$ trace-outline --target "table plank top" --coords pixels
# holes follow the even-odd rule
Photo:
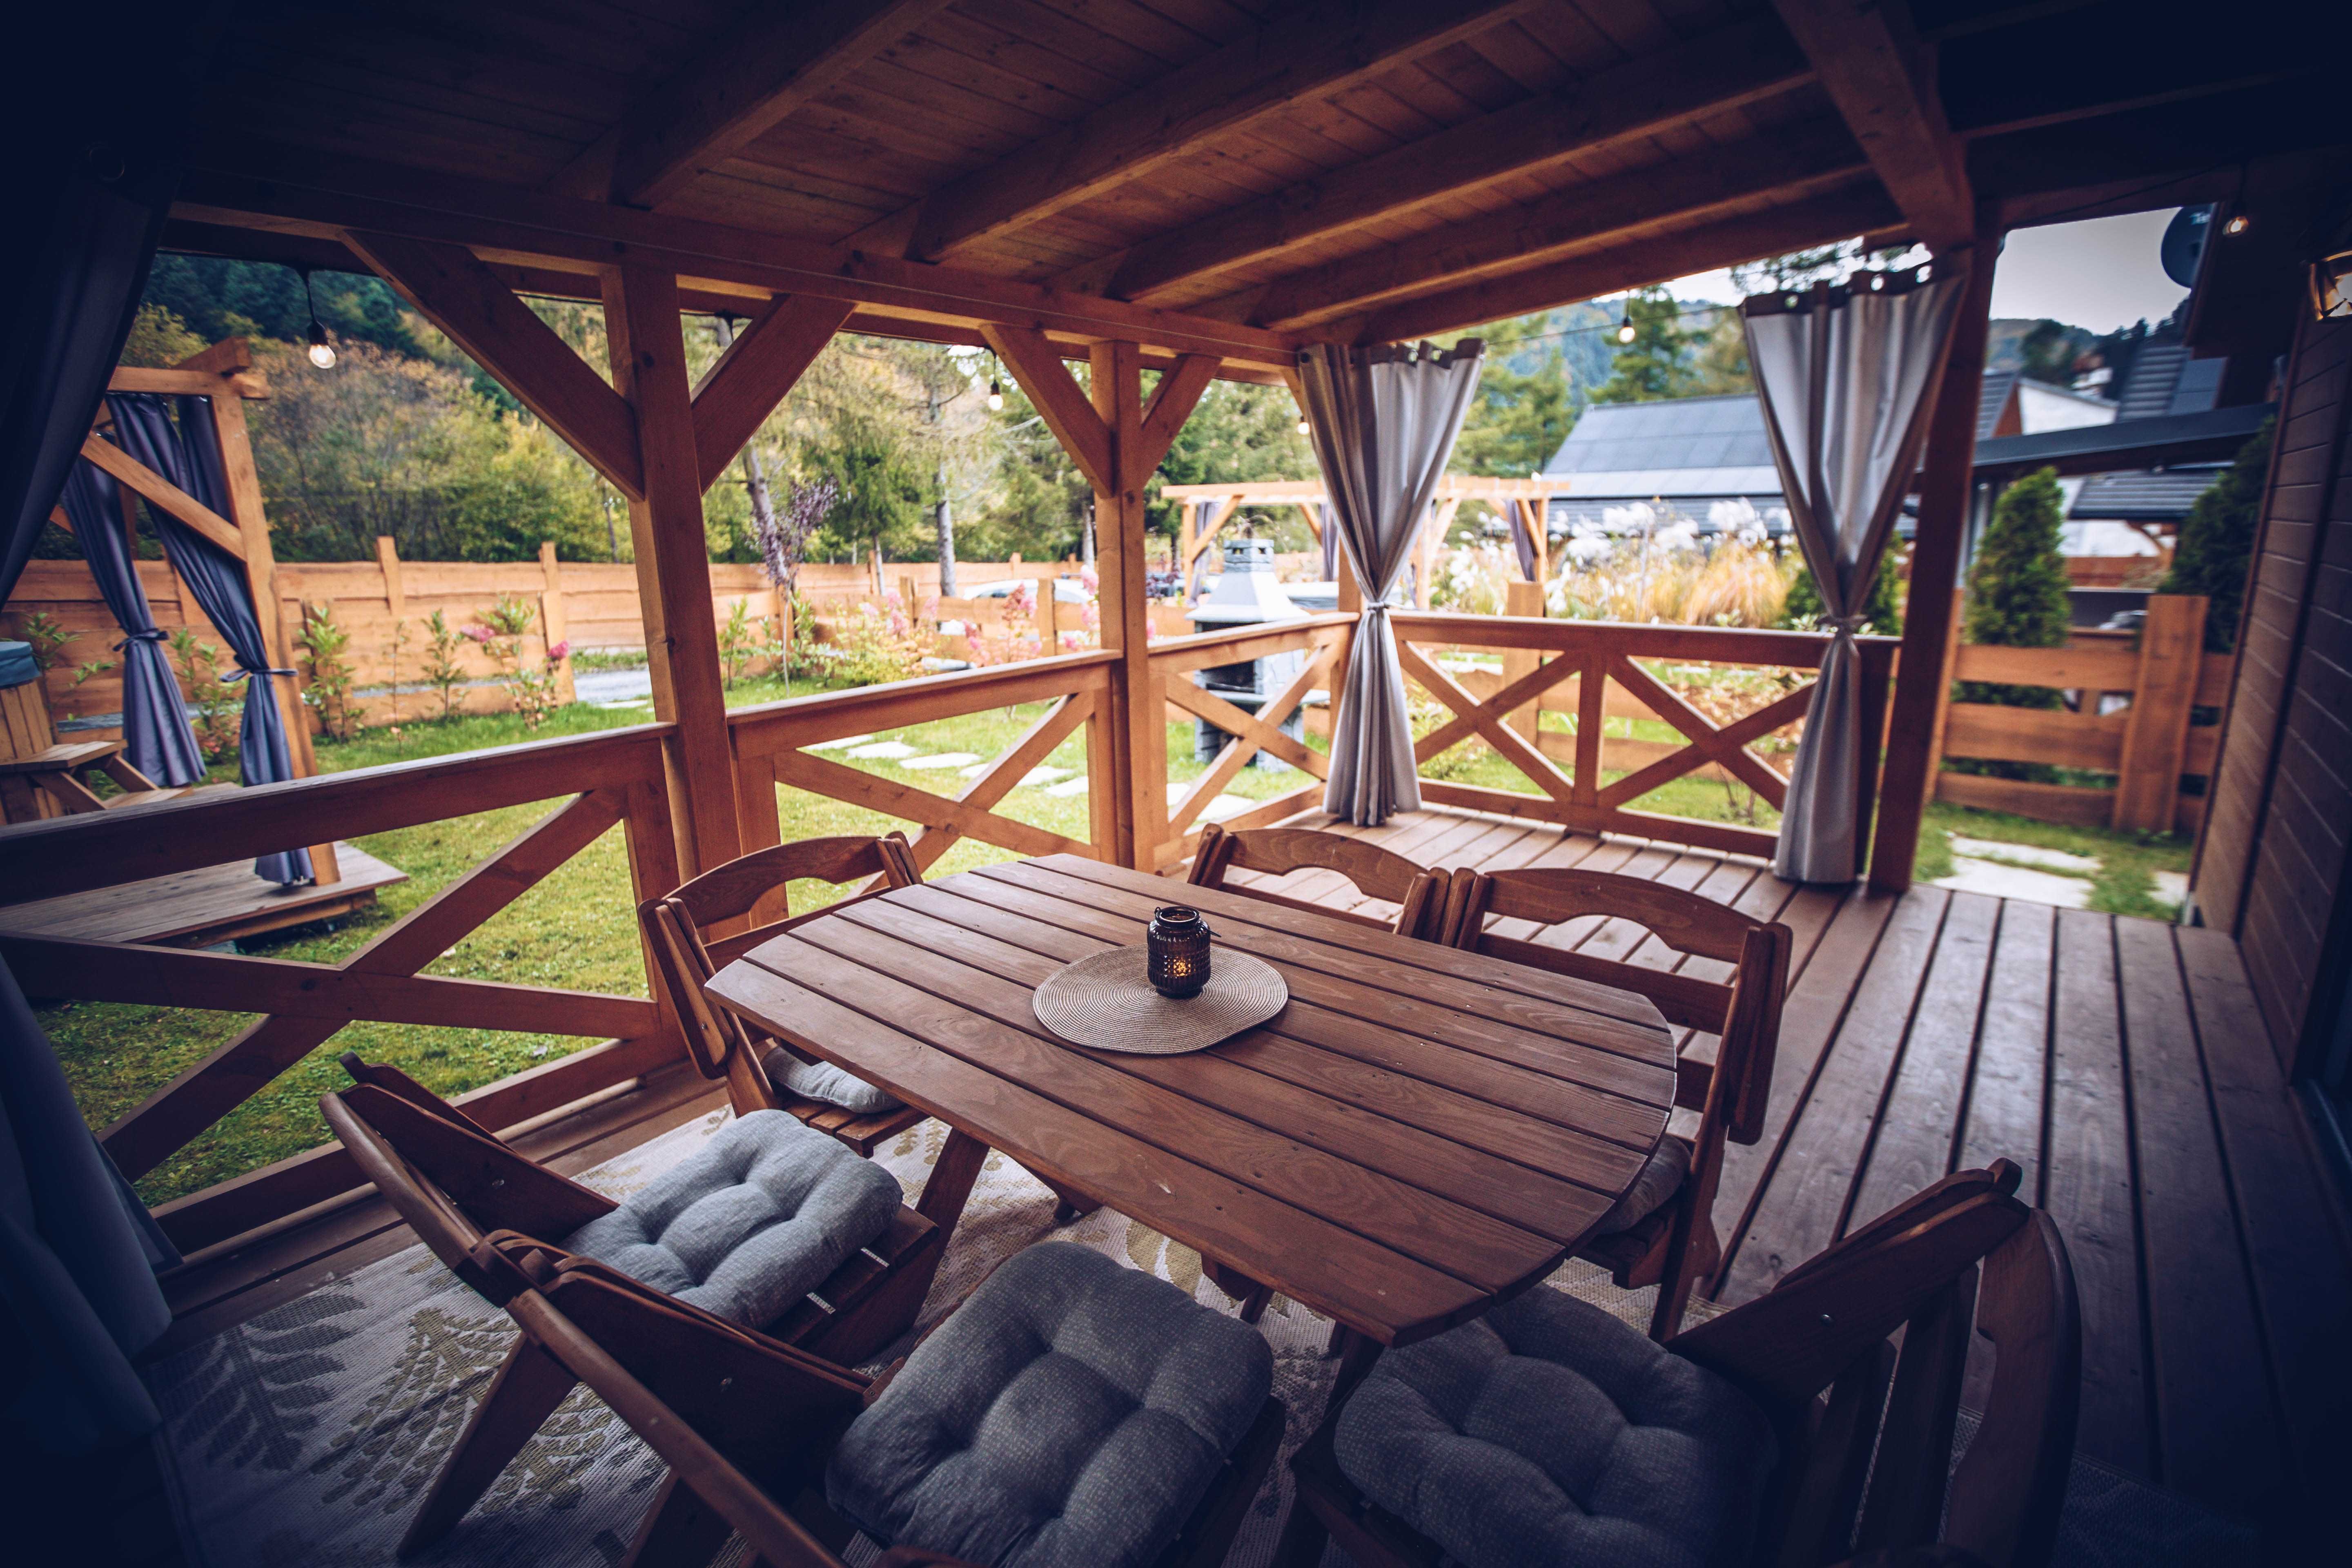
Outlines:
[[[709,983],[712,997],[799,1048],[841,1066],[1050,1176],[1384,1343],[1404,1343],[1467,1320],[1557,1267],[1624,1193],[1664,1133],[1675,1090],[1673,1037],[1652,1003],[1636,994],[1250,899],[1064,855],[988,867],[835,907],[755,947]],[[1292,999],[1276,1018],[1198,1054],[1142,1058],[1070,1046],[1038,1024],[1030,1005],[1035,987],[1069,961],[1139,941],[1153,907],[1171,901],[1203,909],[1221,945],[1258,956],[1284,973]]]

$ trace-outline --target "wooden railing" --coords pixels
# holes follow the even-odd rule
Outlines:
[[[2071,693],[2074,707],[2041,709],[1954,701],[1948,710],[1940,745],[1943,757],[2024,763],[2116,776],[2112,787],[2000,778],[1945,770],[1936,775],[1938,800],[2056,822],[2148,831],[2193,833],[2201,820],[2206,796],[2182,791],[2183,776],[2204,779],[2214,766],[2220,731],[2217,722],[2196,722],[2226,704],[2233,658],[2201,649],[2206,602],[2200,596],[2151,595],[2137,647],[2128,634],[2116,634],[2111,644],[2059,649],[1959,646],[1954,652],[1957,680],[2051,689]],[[2129,700],[2119,707],[2106,700],[2118,695]]]
[[[911,840],[919,863],[927,868],[963,836],[1028,856],[1068,852],[1089,855],[1111,839],[1109,689],[1115,652],[1096,651],[816,695],[734,710],[730,715],[744,848],[749,850],[781,841],[777,785],[786,785],[877,811],[915,826]],[[938,794],[876,774],[805,749],[822,742],[1039,701],[1053,704],[1013,745],[953,795]],[[1089,841],[1082,842],[1001,814],[993,809],[1024,776],[1082,725],[1087,725],[1090,813]]]
[[[1635,809],[1633,803],[1671,780],[1702,773],[1738,780],[1778,810],[1785,805],[1788,777],[1756,744],[1803,717],[1826,638],[1821,634],[1399,612],[1391,616],[1407,679],[1449,711],[1451,718],[1418,741],[1415,756],[1423,764],[1462,741],[1477,736],[1539,788],[1535,795],[1424,777],[1421,788],[1425,801],[1554,821],[1580,831],[1633,834],[1704,848],[1769,856],[1777,836],[1770,829]],[[1750,712],[1721,722],[1707,717],[1642,664],[1647,661],[1782,668],[1809,677]],[[1875,800],[1878,752],[1896,642],[1889,637],[1861,638],[1865,735],[1859,788],[1858,841],[1866,843]],[[1503,672],[1468,680],[1442,668],[1432,654],[1444,647],[1501,651]],[[1661,721],[1684,737],[1680,743],[1607,736],[1604,722],[1612,717]],[[1568,714],[1573,727],[1566,731],[1541,728],[1539,714],[1546,710]]]
[[[128,1178],[150,1173],[352,1021],[580,1036],[602,1043],[460,1096],[457,1102],[485,1125],[503,1131],[680,1059],[684,1045],[664,1005],[638,997],[422,974],[427,965],[612,827],[624,825],[637,898],[676,886],[678,866],[663,774],[666,725],[653,725],[204,795],[0,829],[0,905],[108,888],[314,842],[360,837],[568,795],[549,816],[337,963],[303,963],[157,946],[66,940],[8,927],[0,907],[0,953],[27,991],[44,996],[262,1015],[257,1020],[105,1129],[100,1140]],[[156,1216],[177,1247],[189,1255],[365,1189],[359,1171],[341,1146],[329,1143],[161,1205]]]
[[[1202,815],[1261,751],[1309,774],[1307,782],[1223,820],[1223,827],[1243,828],[1277,822],[1319,803],[1329,770],[1325,754],[1282,732],[1281,727],[1316,689],[1337,695],[1357,616],[1350,613],[1329,613],[1265,626],[1189,635],[1152,644],[1150,655],[1151,711],[1204,720],[1233,736],[1206,771],[1169,799],[1165,752],[1138,763],[1140,798],[1134,806],[1139,823],[1158,825],[1151,858],[1154,868],[1169,867],[1190,855],[1202,827]],[[1193,671],[1292,652],[1307,654],[1301,671],[1254,714],[1197,685]],[[1151,725],[1149,733],[1164,748],[1166,726]]]

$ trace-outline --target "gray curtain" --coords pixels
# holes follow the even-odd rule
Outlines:
[[[1752,298],[1742,310],[1748,349],[1794,533],[1822,595],[1832,639],[1825,650],[1792,773],[1775,858],[1776,874],[1802,882],[1845,883],[1860,873],[1862,848],[1857,836],[1863,721],[1856,628],[1919,458],[1932,403],[1964,287],[1966,263],[1937,262],[1926,283],[1915,273],[1863,275],[1849,286]]]
[[[201,781],[205,771],[178,685],[136,571],[125,531],[119,488],[113,478],[87,460],[78,460],[68,475],[60,499],[91,574],[125,639],[116,646],[121,657],[124,753],[133,767],[160,784],[181,785]]]
[[[1313,445],[1330,500],[1339,545],[1364,594],[1365,608],[1340,690],[1325,809],[1358,824],[1377,825],[1397,811],[1419,808],[1420,794],[1402,667],[1388,617],[1440,478],[1444,473],[1479,379],[1483,344],[1466,338],[1448,352],[1425,343],[1357,349],[1318,343],[1300,351],[1298,364]]]
[[[190,526],[157,507],[147,508],[175,571],[230,648],[238,667],[225,679],[247,682],[240,724],[239,756],[241,781],[247,785],[283,782],[295,776],[273,679],[295,675],[291,669],[272,669],[242,563]],[[151,394],[109,394],[116,437],[130,454],[216,513],[226,517],[232,510],[208,399],[180,397],[175,426],[169,398]],[[266,854],[255,862],[256,875],[285,886],[308,880],[312,877],[307,851]]]
[[[131,1360],[167,1329],[172,1318],[154,1275],[181,1260],[87,1129],[58,1063],[13,973],[0,965],[0,1297],[25,1354],[24,1382],[5,1413],[47,1452],[80,1454],[151,1431],[161,1418]]]
[[[1328,501],[1318,502],[1321,554],[1320,581],[1336,581],[1338,571],[1339,532],[1333,510]]]

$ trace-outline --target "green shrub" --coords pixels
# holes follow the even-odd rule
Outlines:
[[[2203,643],[2208,651],[2226,652],[2235,646],[2249,562],[2254,541],[2275,423],[2270,420],[2238,453],[2229,468],[2197,500],[2182,526],[2173,563],[2158,591],[2168,595],[2202,595],[2209,600]]]
[[[1903,629],[1902,583],[1898,560],[1899,545],[1891,542],[1881,558],[1876,576],[1862,610],[1870,634],[1899,637]],[[1788,590],[1779,625],[1786,628],[1810,629],[1827,613],[1810,567],[1801,563]]]

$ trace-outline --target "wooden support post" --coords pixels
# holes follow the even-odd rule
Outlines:
[[[270,666],[286,670],[294,668],[294,642],[281,617],[269,530],[240,397],[229,395],[226,387],[209,399],[228,493],[230,520],[238,529],[248,590]],[[317,771],[307,711],[302,704],[296,677],[278,677],[273,681],[295,777],[313,777]],[[309,848],[314,880],[322,886],[341,880],[332,841]]]
[[[1506,612],[1507,616],[1541,618],[1545,609],[1541,584],[1534,582],[1513,582],[1506,584]],[[1505,649],[1502,685],[1506,688],[1532,673],[1541,660],[1540,651],[1530,648]],[[1533,700],[1506,716],[1505,724],[1533,741],[1537,734],[1538,723],[1538,703]]]
[[[550,650],[568,643],[568,612],[554,542],[543,540],[539,554],[543,584],[541,600],[541,622],[546,647]],[[568,649],[556,665],[556,689],[559,700],[568,703],[575,700],[572,662]]]
[[[2170,832],[2177,814],[2181,765],[2200,666],[2207,602],[2201,595],[2152,595],[2147,602],[2147,618],[2140,631],[2138,671],[2127,720],[2111,825],[2118,829]]]
[[[604,273],[604,303],[614,384],[632,408],[646,496],[630,501],[630,521],[656,716],[677,726],[665,752],[679,870],[688,877],[732,859],[740,852],[734,765],[728,728],[701,502],[701,488],[676,279],[667,272],[625,264]]]
[[[394,540],[390,536],[376,536],[375,549],[389,613],[394,622],[405,616],[404,580]]]
[[[1151,730],[1165,728],[1164,704],[1154,700],[1149,659],[1149,609],[1145,593],[1147,538],[1142,489],[1150,468],[1136,469],[1141,452],[1140,352],[1133,343],[1108,342],[1095,345],[1090,355],[1091,399],[1109,441],[1111,486],[1096,489],[1095,510],[1098,599],[1103,646],[1122,655],[1112,669],[1115,800],[1123,804],[1112,857],[1120,864],[1149,870],[1155,865],[1154,850],[1168,816],[1164,772],[1153,769],[1160,749]]]
[[[1937,391],[1927,442],[1905,629],[1886,741],[1879,810],[1868,876],[1874,890],[1897,893],[1911,885],[1922,816],[1936,779],[1928,770],[1948,689],[1955,584],[1973,488],[1973,456],[1992,285],[2002,235],[1995,220],[1980,218],[1972,247],[1969,278]]]
[[[1934,800],[1949,721],[1952,683],[1948,679],[1938,687],[1935,720],[1931,729],[1931,740],[1926,771],[1927,784],[1927,800]],[[1946,641],[1945,663],[1947,670],[1956,669],[1964,626],[1965,593],[1955,587]]]

